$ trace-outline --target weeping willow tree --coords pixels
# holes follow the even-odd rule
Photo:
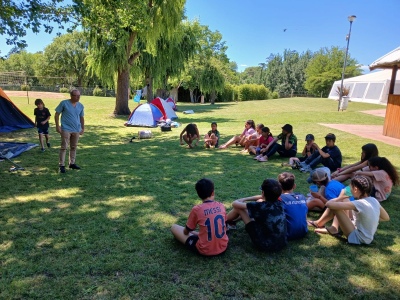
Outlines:
[[[143,49],[140,56],[136,61],[132,72],[137,76],[143,75],[146,80],[147,88],[147,100],[150,101],[153,99],[153,87],[165,90],[168,84],[168,79],[172,76],[177,76],[184,70],[186,62],[192,57],[199,47],[199,44],[194,33],[193,24],[187,21],[182,21],[175,29],[173,36],[169,39],[162,35],[157,41],[155,51],[151,52],[146,50],[146,46],[144,42],[139,41],[139,48]]]
[[[130,74],[131,67],[144,50],[139,47],[138,40],[145,41],[145,52],[156,53],[157,42],[162,35],[167,40],[172,37],[176,27],[181,21],[183,17],[185,0],[146,0],[124,1],[92,0],[80,1],[76,8],[82,16],[82,24],[84,29],[90,33],[88,64],[90,69],[101,79],[111,85],[116,82],[117,93],[114,113],[120,115],[131,114],[128,106]]]
[[[185,71],[180,75],[179,79],[183,87],[189,89],[191,99],[192,103],[196,101],[197,95],[194,95],[194,91],[199,88],[201,89],[202,93],[210,93],[211,101],[213,103],[216,97],[216,92],[222,90],[225,81],[224,70],[228,70],[229,60],[225,53],[227,49],[224,41],[222,41],[222,35],[217,31],[213,32],[207,27],[209,26],[201,25],[198,21],[194,21],[192,27],[199,45],[194,56],[185,64]]]
[[[199,86],[202,92],[210,94],[210,100],[211,104],[214,104],[217,97],[217,92],[223,91],[225,80],[224,76],[221,71],[221,67],[219,66],[220,62],[213,58],[204,66],[200,76]]]

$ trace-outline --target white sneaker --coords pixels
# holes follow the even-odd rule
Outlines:
[[[262,155],[260,155],[262,154],[258,155],[253,158],[255,160],[259,160],[257,159],[261,158]]]
[[[258,161],[261,162],[267,162],[268,160],[269,159],[265,156],[263,156],[259,158]]]

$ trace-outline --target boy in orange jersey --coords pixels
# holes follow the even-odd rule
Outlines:
[[[203,178],[196,183],[195,188],[199,197],[202,199],[203,203],[195,206],[192,209],[185,227],[175,224],[171,227],[171,231],[175,238],[186,246],[190,250],[205,256],[212,256],[221,254],[227,249],[228,241],[228,237],[226,233],[225,226],[226,213],[224,205],[221,203],[214,201],[214,183],[209,179]],[[198,225],[199,231],[194,231]]]

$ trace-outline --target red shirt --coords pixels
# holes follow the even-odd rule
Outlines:
[[[223,204],[215,201],[207,200],[201,204],[194,206],[191,211],[186,225],[187,229],[191,231],[196,229],[197,225],[199,226],[199,239],[196,244],[196,247],[200,254],[205,255],[216,255],[225,251],[228,244],[228,237],[225,230],[225,226],[226,212]]]
[[[258,147],[259,146],[263,145],[261,144],[267,145],[273,141],[273,137],[271,136],[267,136],[269,137],[265,138],[261,135],[259,139]],[[263,148],[265,147],[267,146],[263,146]]]

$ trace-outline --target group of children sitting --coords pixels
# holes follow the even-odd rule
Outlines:
[[[235,200],[232,204],[232,210],[226,214],[224,205],[214,200],[214,183],[205,177],[196,183],[196,190],[203,203],[192,208],[186,227],[174,224],[171,229],[173,235],[190,249],[202,255],[219,255],[227,250],[228,240],[227,231],[236,227],[236,222],[243,221],[250,238],[256,247],[265,251],[277,251],[286,246],[288,241],[304,237],[308,231],[308,226],[314,227],[316,233],[346,237],[350,244],[371,244],[379,221],[389,221],[389,216],[379,202],[387,199],[393,186],[399,184],[399,178],[395,167],[384,157],[379,157],[376,144],[367,144],[363,146],[360,161],[342,168],[342,155],[335,143],[337,138],[331,132],[325,136],[326,145],[321,148],[315,143],[313,134],[307,134],[306,141],[301,157],[296,157],[297,149],[297,139],[290,124],[283,125],[281,134],[274,138],[267,127],[260,125],[255,128],[253,120],[245,122],[245,128],[242,134],[234,137],[218,148],[223,149],[234,144],[244,146],[243,152],[254,153],[258,161],[266,161],[277,152],[283,157],[289,157],[289,162],[281,164],[305,172],[311,172],[307,182],[311,183],[309,197],[293,192],[296,186],[294,174],[287,172],[280,173],[277,179],[265,179],[261,185],[262,194]],[[197,139],[195,146],[199,140],[199,133],[196,125],[190,123],[181,133],[181,144],[183,139],[193,148],[192,142]],[[212,128],[203,139],[206,147],[218,146],[219,134],[216,123],[212,123]],[[308,210],[319,210],[324,213],[316,221],[307,220]],[[250,142],[257,131],[256,144]],[[342,183],[349,179],[350,183],[347,187]],[[324,225],[333,219],[331,227]],[[188,130],[189,125],[193,125],[192,131]],[[317,167],[320,163],[324,167]]]

